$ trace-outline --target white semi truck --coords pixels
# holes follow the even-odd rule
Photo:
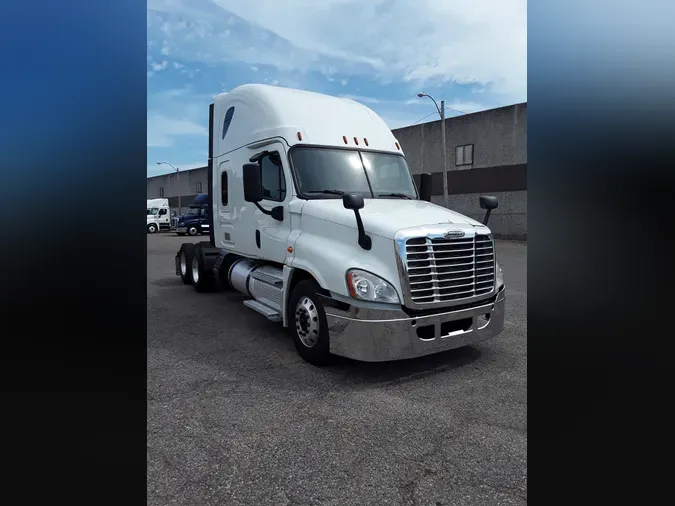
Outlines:
[[[158,198],[156,199],[147,199],[146,218],[146,229],[148,233],[155,233],[161,230],[170,230],[170,215],[169,200],[166,198]]]
[[[505,287],[490,229],[486,226],[491,210],[497,207],[496,197],[480,197],[480,206],[487,211],[483,223],[431,203],[431,174],[423,174],[418,189],[397,139],[381,118],[370,109],[354,101],[309,92],[250,83],[216,96],[210,107],[208,177],[211,225],[209,241],[182,244],[176,255],[176,274],[198,292],[233,289],[245,295],[244,305],[289,329],[299,354],[311,364],[325,365],[333,354],[364,361],[384,361],[411,358],[469,345],[498,335],[504,328]]]

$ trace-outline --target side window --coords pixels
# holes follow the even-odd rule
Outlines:
[[[227,111],[224,118],[222,133],[221,140],[224,139],[229,128],[232,120],[235,108],[232,105]]]
[[[284,175],[283,168],[279,159],[279,155],[276,152],[261,159],[261,177],[262,181],[264,198],[268,200],[281,202],[285,200],[286,194],[286,185]]]
[[[159,210],[159,215],[162,216],[167,214],[167,209],[165,208],[163,208]]]
[[[221,202],[222,206],[227,206],[228,202],[228,182],[227,171],[223,171],[221,174]]]
[[[472,144],[465,145],[457,146],[456,149],[455,161],[457,166],[468,165],[473,165],[473,151],[474,145]]]

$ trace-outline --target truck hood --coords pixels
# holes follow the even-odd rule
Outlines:
[[[443,207],[425,201],[417,200],[389,199],[364,199],[364,207],[360,212],[366,232],[388,238],[393,238],[397,231],[405,228],[428,225],[443,224],[462,224],[474,226],[483,226],[479,222]],[[342,199],[318,199],[306,201],[302,209],[302,214],[356,229],[356,222],[354,212],[343,207]]]

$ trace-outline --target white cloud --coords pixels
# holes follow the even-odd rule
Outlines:
[[[154,112],[148,113],[147,126],[147,147],[170,147],[174,145],[176,137],[187,136],[208,136],[208,131],[207,127],[190,120],[182,118],[168,117],[160,113]]]
[[[163,60],[161,63],[155,62],[151,62],[151,67],[154,72],[158,72],[164,70],[169,67],[169,63],[167,60]]]
[[[279,0],[148,0],[149,32],[160,30],[183,58],[208,62],[241,61],[253,65],[269,64],[281,69],[324,70],[329,79],[342,79],[346,74],[376,76],[381,82],[404,81],[416,86],[429,82],[475,83],[511,101],[526,99],[526,0],[416,0],[413,6],[408,0]]]

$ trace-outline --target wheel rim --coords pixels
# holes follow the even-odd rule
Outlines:
[[[150,225],[149,227],[149,231],[150,233],[154,233],[155,231],[155,227],[154,225]]]
[[[315,346],[318,340],[320,331],[319,320],[319,316],[316,305],[309,297],[302,297],[296,307],[295,317],[296,323],[296,331],[299,338],[304,345],[309,348]]]
[[[181,252],[180,259],[180,267],[181,273],[184,277],[185,276],[187,272],[186,257],[184,252]]]
[[[199,283],[199,269],[198,260],[197,256],[194,256],[192,262],[192,278],[195,283]]]
[[[192,227],[189,230],[189,234],[191,235],[195,235],[197,232],[196,228]]]

